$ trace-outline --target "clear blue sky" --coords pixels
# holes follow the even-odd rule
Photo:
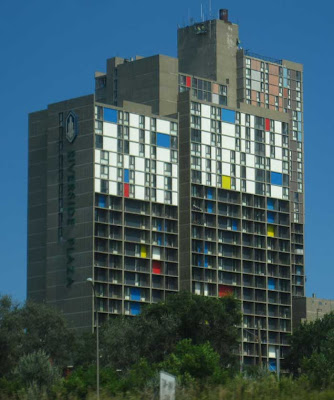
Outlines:
[[[189,15],[198,21],[200,17],[201,0],[153,0],[129,1],[101,0],[15,1],[2,1],[0,8],[0,31],[1,55],[0,72],[1,92],[0,99],[2,143],[0,149],[1,194],[0,200],[0,293],[10,294],[19,300],[24,300],[26,295],[27,174],[28,113],[45,108],[47,104],[92,93],[94,88],[94,74],[96,70],[105,71],[105,59],[115,56],[131,57],[137,54],[147,56],[159,53],[176,57],[176,26],[186,24]],[[334,206],[333,156],[334,138],[332,117],[333,107],[334,80],[331,73],[334,63],[334,53],[332,47],[334,2],[323,0],[315,2],[296,0],[222,1],[212,0],[213,15],[217,16],[218,8],[229,8],[230,20],[240,25],[240,37],[243,48],[268,56],[296,61],[304,64],[304,91],[306,174],[306,252],[307,294],[316,293],[318,297],[333,298],[334,262],[329,250],[334,246]],[[207,15],[209,0],[202,0],[203,8]]]

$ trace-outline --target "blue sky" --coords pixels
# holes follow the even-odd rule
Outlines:
[[[156,0],[129,1],[99,0],[18,1],[2,2],[0,9],[0,33],[1,55],[0,71],[1,93],[0,99],[2,142],[0,149],[1,194],[0,199],[0,293],[9,294],[21,301],[25,299],[26,291],[27,176],[28,113],[45,108],[47,104],[92,93],[94,86],[94,74],[96,70],[105,71],[105,59],[115,56],[128,57],[139,55],[147,56],[158,53],[176,56],[176,25],[185,25],[189,16],[199,21],[202,2],[204,13],[208,16],[209,0],[171,0],[164,2]],[[316,2],[288,0],[274,1],[267,0],[251,1],[212,0],[212,15],[217,16],[218,8],[228,8],[231,21],[239,24],[241,44],[245,48],[264,55],[296,61],[304,64],[304,88],[306,191],[306,252],[307,294],[316,293],[318,297],[333,298],[334,263],[329,250],[334,242],[334,210],[333,153],[334,137],[331,117],[333,104],[334,80],[330,72],[334,64],[334,54],[331,44],[334,32],[332,22],[334,3],[322,0]]]

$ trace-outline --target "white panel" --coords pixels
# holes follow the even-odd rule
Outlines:
[[[235,125],[230,123],[222,122],[221,123],[221,131],[223,135],[225,135],[235,137]]]
[[[144,158],[140,157],[137,157],[135,163],[136,170],[141,171],[145,171],[145,162]]]
[[[249,181],[250,180],[255,180],[255,169],[253,168],[246,167],[246,175]]]
[[[276,350],[275,346],[271,345],[269,345],[268,354],[269,357],[272,358],[276,358]]]
[[[172,178],[172,190],[174,191],[178,191],[178,179],[176,178]]]
[[[204,155],[205,155],[205,149],[206,151],[205,146],[206,145],[201,145],[201,154]]]
[[[240,165],[236,165],[236,177],[240,178]]]
[[[103,135],[105,136],[117,138],[117,124],[110,123],[106,122],[103,122]]]
[[[170,162],[170,151],[169,149],[165,149],[163,148],[157,147],[157,159],[162,161],[169,162]]]
[[[282,144],[282,136],[279,134],[275,134],[275,144],[276,146],[280,146],[281,148]]]
[[[254,90],[258,92],[262,91],[261,90],[260,82],[258,81],[252,80],[251,86],[252,90]]]
[[[255,194],[255,182],[247,180],[246,185],[247,193]]]
[[[172,194],[172,204],[174,205],[178,205],[178,193],[174,192]]]
[[[115,153],[111,152],[110,154],[109,152],[109,165],[114,166],[116,167],[117,165],[117,153]]]
[[[216,186],[216,182],[217,176],[215,173],[212,173],[211,178],[211,186]]]
[[[178,176],[178,168],[177,164],[173,164],[172,167],[172,176],[177,178]]]
[[[282,187],[273,185],[271,185],[271,197],[282,199]]]
[[[145,145],[145,156],[146,158],[150,158],[150,145]]]
[[[150,129],[150,117],[145,117],[145,127],[146,129]]]
[[[239,191],[240,191],[240,179],[236,179],[236,190]]]
[[[129,115],[130,121],[130,126],[138,128],[139,126],[139,115],[131,113],[130,112],[130,117]]]
[[[135,188],[135,195],[136,199],[144,200],[145,198],[145,188],[142,186],[138,186],[136,183]]]
[[[246,130],[244,126],[241,126],[240,131],[242,132],[240,134],[241,138],[245,139],[245,132]]]
[[[139,185],[144,186],[145,184],[145,174],[143,172],[135,171],[135,181],[136,185]],[[137,193],[136,191],[135,193]]]
[[[230,176],[231,166],[230,168],[230,163],[227,163],[223,162],[222,165],[222,175]]]
[[[222,147],[226,149],[235,150],[235,138],[230,137],[222,135]]]
[[[241,147],[241,152],[245,152],[245,140],[241,139],[241,146],[240,149]]]
[[[266,152],[266,157],[270,157],[270,153],[271,155],[270,150],[270,145],[265,145],[265,150],[266,150],[265,154]]]
[[[101,188],[100,181],[100,179],[95,179],[95,192],[100,192]]]
[[[109,182],[109,194],[113,195],[117,195],[117,183],[115,182]]]
[[[100,178],[100,171],[101,169],[99,164],[95,164],[95,176],[96,178]]]
[[[212,146],[211,151],[211,158],[212,160],[216,160],[216,147]]]
[[[282,161],[277,160],[273,159],[271,159],[271,171],[275,172],[282,173]]]
[[[212,161],[211,164],[211,171],[212,173],[216,173],[216,163]]]
[[[255,141],[255,132],[254,128],[250,128],[250,139],[251,141]]]
[[[101,154],[100,150],[97,150],[96,148],[95,153],[95,161],[96,163],[100,163],[100,154]]]
[[[195,290],[194,290],[196,295],[201,295],[201,283],[197,282],[195,282]]]
[[[203,117],[210,118],[211,116],[210,106],[203,104],[201,104],[201,116]]]
[[[254,155],[248,154],[246,154],[246,166],[250,167],[254,167],[255,163],[255,159]]]
[[[255,153],[255,143],[253,142],[251,142],[251,148],[250,153],[253,154]]]
[[[170,122],[165,120],[157,119],[157,132],[161,133],[170,134]]]
[[[252,80],[256,80],[259,81],[261,80],[261,76],[260,71],[252,70],[251,71],[251,76]],[[253,85],[253,82],[252,83]]]
[[[146,144],[150,144],[150,132],[149,131],[145,131],[145,142]]]
[[[236,158],[235,156],[236,160],[236,164],[240,164],[240,152],[236,152]]]
[[[155,259],[160,260],[161,256],[161,249],[158,247],[152,246],[152,258]]]
[[[201,129],[206,131],[210,131],[211,130],[211,126],[210,119],[205,118],[201,118]]]
[[[117,181],[117,168],[115,167],[109,167],[109,178],[110,180]]]
[[[164,162],[160,161],[157,161],[156,164],[156,168],[157,174],[163,175],[164,173]]]
[[[156,182],[157,188],[160,189],[164,189],[164,177],[160,175],[157,175]]]
[[[222,161],[229,162],[230,162],[230,151],[228,150],[222,149]]]
[[[139,129],[130,127],[130,131],[129,138],[130,136],[130,141],[139,142]]]
[[[265,132],[265,142],[266,144],[270,144],[270,132]]]
[[[276,133],[280,133],[281,135],[282,131],[282,123],[279,121],[275,121],[275,131]]]
[[[125,155],[124,154],[123,159],[124,168],[127,169],[129,168],[129,156],[127,155]]]
[[[202,172],[202,185],[204,183],[205,185],[206,181],[206,173],[204,172]]]
[[[240,113],[240,119],[241,125],[245,125],[245,114],[244,113]]]
[[[275,158],[279,160],[282,160],[282,148],[280,147],[275,147]]]
[[[129,154],[135,156],[139,156],[139,143],[131,142],[130,141],[129,148]]]
[[[157,189],[156,192],[156,194],[157,202],[162,203],[164,203],[164,190]]]
[[[103,148],[104,150],[115,151],[117,148],[117,139],[106,137],[104,137],[103,142]]]
[[[255,123],[255,119],[253,115],[250,115],[250,127],[253,128],[254,128]]]
[[[211,134],[208,132],[202,131],[201,134],[201,140],[202,144],[210,145],[211,143]]]
[[[207,159],[203,158],[201,160],[201,169],[202,171],[206,171],[206,160]]]
[[[219,98],[218,94],[216,94],[212,93],[212,103],[219,104]]]

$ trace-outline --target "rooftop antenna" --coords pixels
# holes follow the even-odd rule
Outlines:
[[[203,23],[204,21],[203,8],[202,2],[201,4],[201,19]]]

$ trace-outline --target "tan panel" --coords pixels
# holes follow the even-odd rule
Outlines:
[[[275,75],[279,75],[279,67],[277,65],[269,64],[269,73]]]
[[[261,62],[257,60],[252,59],[251,62],[251,68],[255,70],[260,71],[261,69]]]
[[[278,86],[279,82],[279,77],[275,75],[269,75],[269,84]]]
[[[269,85],[269,94],[271,95],[278,96],[279,94],[279,90],[278,86],[273,85]]]
[[[271,95],[269,95],[269,104],[271,105],[275,105],[275,96]]]
[[[251,98],[253,101],[257,101],[257,91],[252,90],[251,93]]]
[[[219,92],[219,87],[217,83],[213,83],[212,86],[212,91],[213,93],[218,94]]]

